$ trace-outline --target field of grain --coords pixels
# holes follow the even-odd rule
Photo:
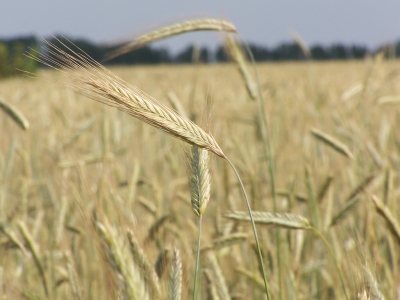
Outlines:
[[[259,64],[257,67],[269,125],[277,200],[274,208],[268,167],[270,162],[263,149],[257,102],[252,100],[240,75],[234,64],[120,67],[111,70],[130,84],[139,88],[167,106],[171,106],[171,98],[181,104],[184,113],[212,135],[240,172],[254,211],[288,213],[306,218],[321,234],[307,227],[297,229],[292,226],[274,226],[256,223],[272,299],[385,299],[400,299],[400,231],[399,227],[400,117],[400,62],[374,57],[362,61]],[[192,298],[199,219],[191,208],[186,144],[118,110],[93,101],[40,78],[32,79],[22,77],[0,81],[0,97],[20,110],[30,123],[29,130],[24,131],[0,109],[0,299],[163,299],[167,299],[174,272],[182,263],[182,299]],[[238,181],[226,161],[210,153],[211,196],[203,218],[197,299],[266,299],[252,230],[248,222],[226,218],[231,211],[247,211]],[[60,74],[54,71],[40,71],[56,79]],[[207,101],[212,102],[211,117],[206,108]]]

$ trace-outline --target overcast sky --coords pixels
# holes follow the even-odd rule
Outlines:
[[[82,37],[99,43],[116,41],[143,33],[158,26],[201,17],[223,18],[234,23],[241,35],[248,41],[272,47],[284,41],[291,41],[290,30],[296,31],[308,45],[319,43],[325,45],[335,42],[356,43],[373,48],[379,45],[400,40],[400,0],[394,0],[266,0],[262,1],[208,0],[187,1],[171,0],[47,0],[3,0],[0,12],[0,38],[32,34],[43,37],[59,33],[75,38]],[[204,33],[189,33],[155,45],[165,45],[174,51],[192,43],[214,47],[222,39],[217,33],[208,32]]]

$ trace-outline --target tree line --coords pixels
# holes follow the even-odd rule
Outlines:
[[[268,61],[298,61],[310,58],[314,60],[339,60],[362,59],[367,55],[384,50],[388,57],[400,57],[400,40],[398,42],[390,46],[383,46],[373,51],[362,45],[346,45],[338,43],[327,46],[318,45],[314,45],[309,48],[310,57],[306,57],[299,45],[294,42],[290,42],[282,43],[275,47],[268,47],[251,43],[249,45],[255,60],[259,62]],[[157,64],[173,64],[199,62],[203,63],[226,62],[228,59],[223,45],[218,46],[214,51],[206,47],[199,47],[190,45],[174,55],[167,48],[158,48],[146,46],[104,62],[107,65]],[[23,37],[7,39],[0,39],[0,78],[21,74],[19,70],[23,70],[34,73],[38,68],[43,66],[31,59],[23,55],[27,53],[37,57],[41,42],[34,36]],[[68,39],[97,61],[102,62],[105,55],[120,47],[120,45],[110,46],[96,44],[84,39]],[[63,48],[59,41],[51,39],[50,41]],[[59,37],[60,41],[66,41],[64,37]]]

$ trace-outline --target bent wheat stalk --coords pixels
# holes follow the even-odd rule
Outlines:
[[[211,18],[205,18],[201,19],[196,19],[167,26],[161,28],[144,34],[140,36],[133,41],[123,46],[112,52],[106,56],[106,60],[114,58],[121,55],[152,42],[156,41],[173,36],[179,35],[184,33],[196,31],[219,31],[236,32],[236,28],[232,23],[222,20],[215,19]]]

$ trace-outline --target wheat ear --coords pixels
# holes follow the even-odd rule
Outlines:
[[[61,72],[70,82],[64,80],[54,81],[76,92],[94,100],[119,109],[142,121],[151,125],[175,137],[188,143],[208,150],[223,158],[226,157],[213,137],[191,121],[181,116],[175,111],[160,103],[144,92],[135,87],[130,86],[124,81],[90,57],[77,47],[76,52],[60,41],[59,42],[69,50],[63,50],[51,42],[43,41],[49,46],[44,49],[47,52],[41,52],[38,59],[28,54],[28,56],[48,66]]]
[[[151,42],[167,38],[189,32],[198,31],[219,31],[236,32],[236,28],[232,23],[222,20],[215,19],[211,18],[204,18],[202,19],[196,19],[167,26],[158,29],[144,34],[136,38],[134,41],[127,44],[110,53],[110,54],[106,56],[106,60],[108,60],[143,46]]]
[[[254,218],[254,222],[262,224],[271,225],[275,225],[281,227],[293,229],[310,229],[310,224],[307,218],[298,215],[287,213],[263,212],[253,211],[252,213]],[[248,213],[244,211],[235,211],[225,214],[225,217],[236,220],[241,221],[250,221]]]
[[[1,109],[13,119],[22,129],[27,130],[29,129],[29,122],[22,113],[16,108],[7,102],[1,97],[0,98],[0,109]]]
[[[170,277],[169,287],[168,300],[180,300],[181,298],[182,284],[182,264],[180,256],[179,251],[178,249],[175,249],[173,254],[171,266]]]
[[[192,146],[191,153],[189,157],[190,165],[190,182],[191,202],[193,210],[199,219],[198,226],[198,240],[196,260],[194,279],[193,300],[195,300],[197,295],[197,280],[198,270],[200,259],[200,248],[201,238],[202,220],[202,216],[205,210],[210,198],[210,175],[208,165],[209,161],[209,157],[208,152],[195,146]]]
[[[313,128],[312,130],[311,128],[311,132],[315,138],[316,138],[327,145],[343,155],[348,157],[349,158],[353,159],[354,157],[353,155],[346,145],[345,145],[331,136],[317,129]]]

